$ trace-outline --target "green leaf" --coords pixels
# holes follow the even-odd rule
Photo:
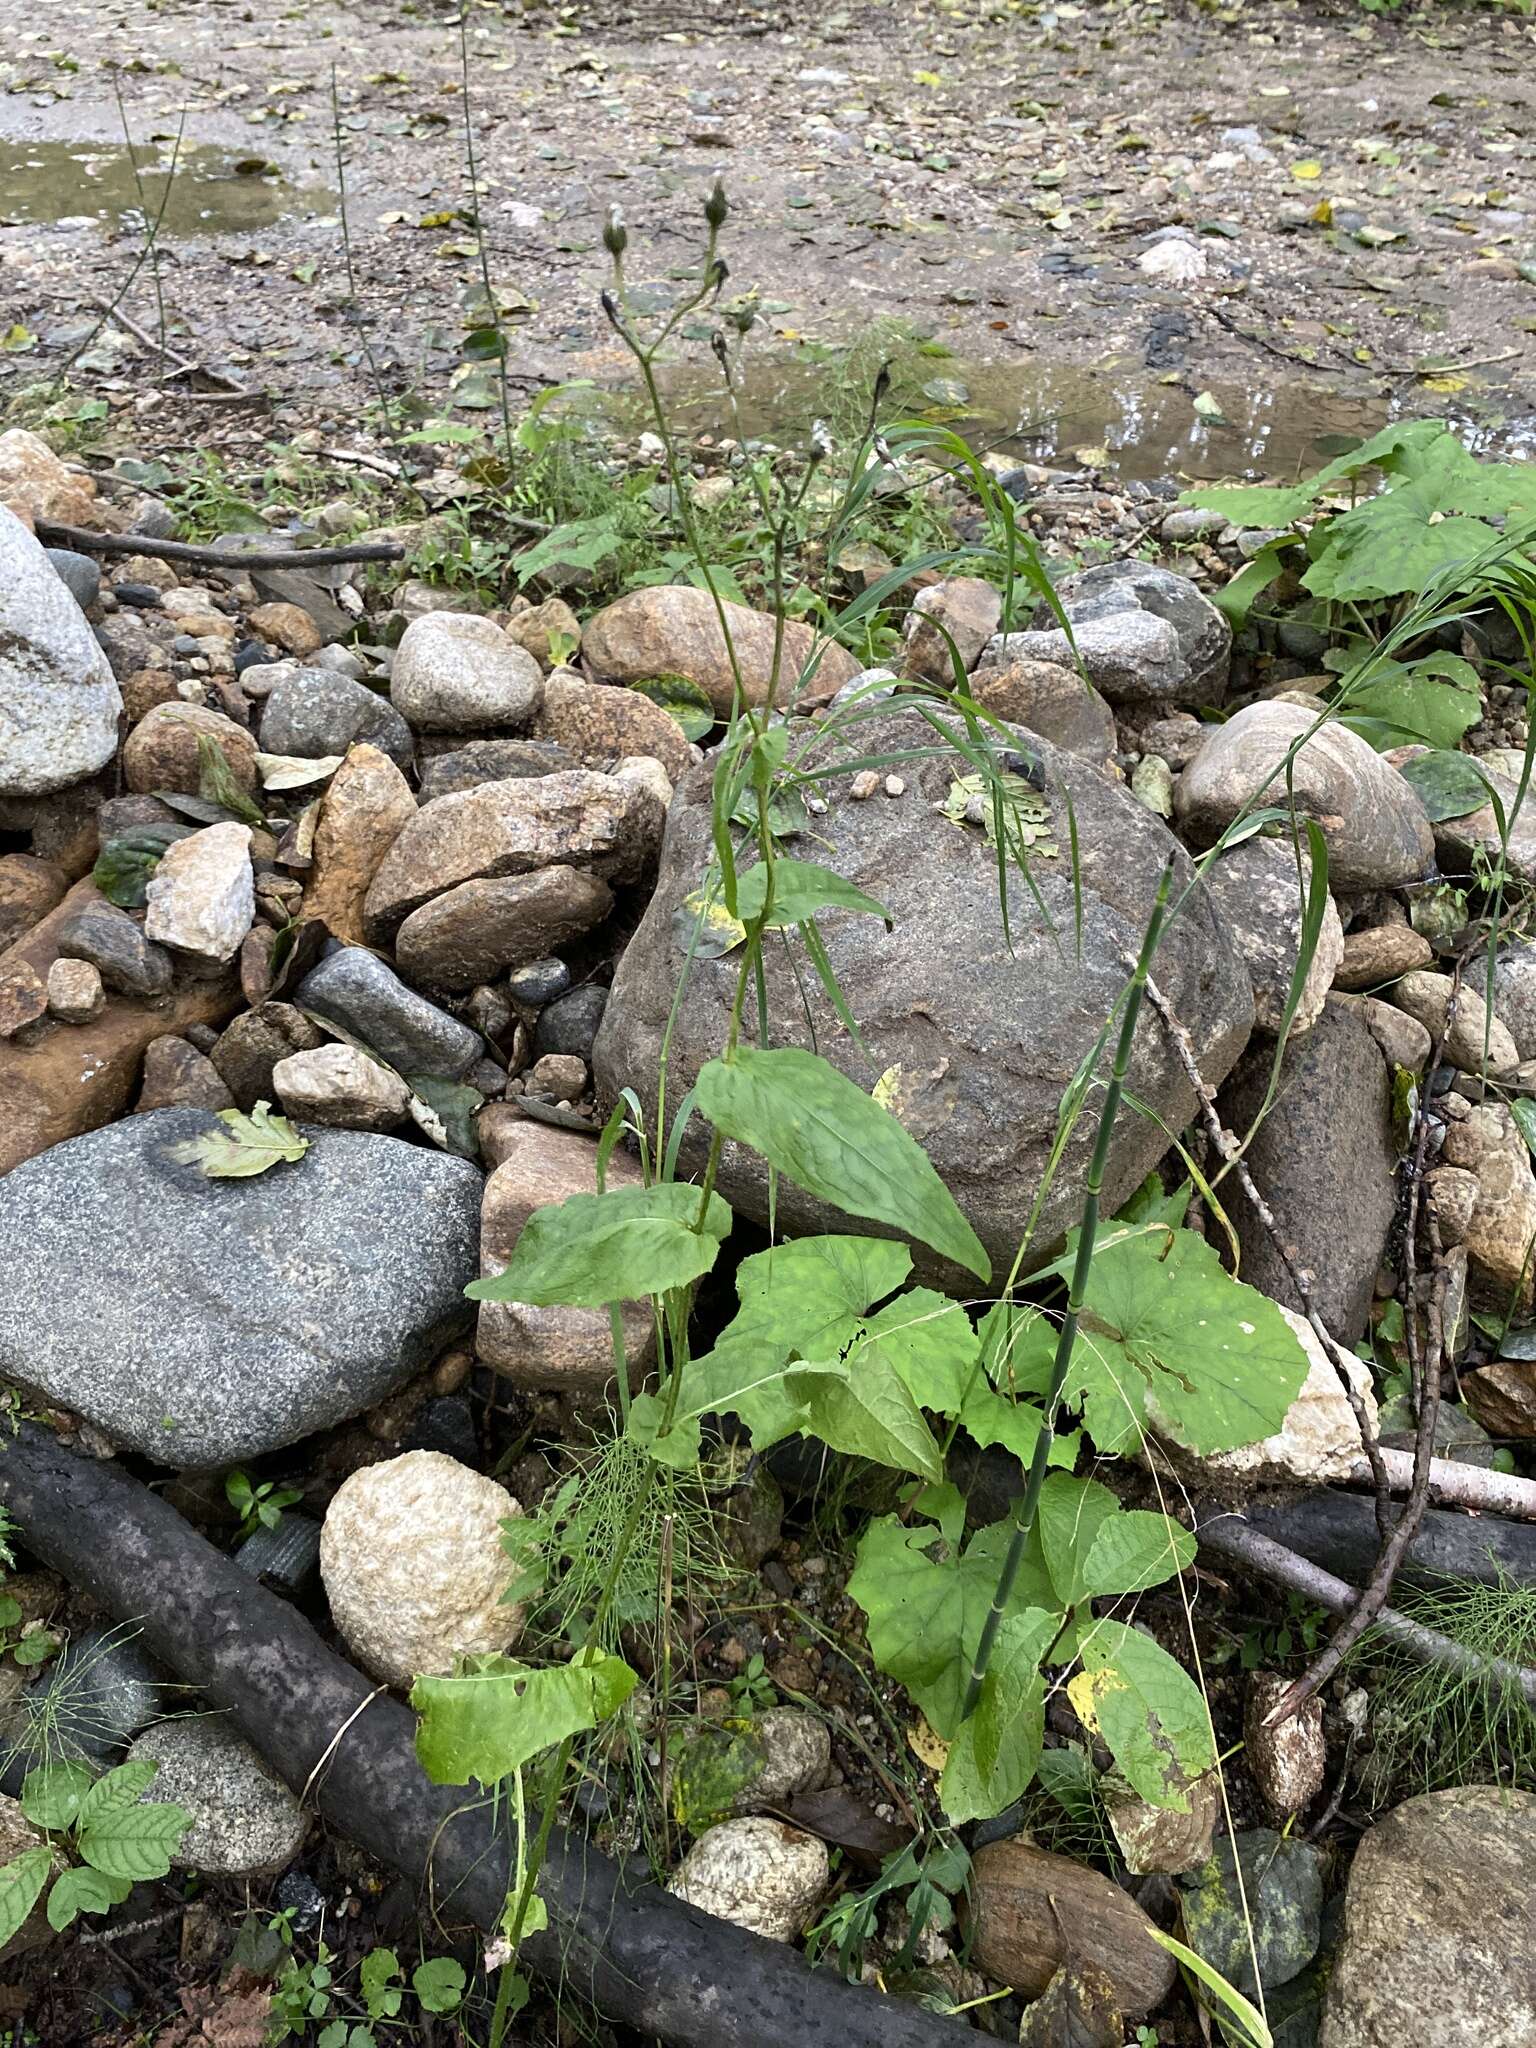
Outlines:
[[[1455,460],[1448,448],[1464,453],[1449,435],[1446,457],[1425,463],[1418,475],[1328,521],[1317,557],[1303,577],[1303,585],[1315,596],[1339,602],[1370,600],[1407,593],[1418,595],[1435,577],[1498,543],[1499,533],[1479,519],[1446,513],[1447,480],[1455,473]]]
[[[164,1877],[170,1871],[172,1854],[193,1822],[190,1813],[172,1803],[145,1802],[105,1814],[79,1833],[78,1845],[83,1859],[111,1877],[140,1881]]]
[[[47,1882],[52,1866],[53,1852],[46,1844],[27,1850],[0,1868],[0,1950],[18,1933],[29,1917]]]
[[[1193,1562],[1197,1547],[1194,1537],[1161,1513],[1124,1510],[1110,1489],[1096,1482],[1054,1472],[1043,1483],[1037,1513],[1042,1549],[1059,1604],[1066,1609],[1093,1597],[1133,1593],[1160,1584]]]
[[[1146,1930],[1154,1941],[1168,1952],[1210,1991],[1241,2031],[1233,2048],[1274,2048],[1273,2036],[1263,2016],[1252,2003],[1196,1952],[1154,1925]],[[1223,2032],[1226,2033],[1227,2023],[1223,2021]]]
[[[413,1972],[411,1982],[414,1993],[425,2010],[440,2014],[452,2014],[461,2004],[467,1980],[463,1966],[451,1957],[435,1957],[422,1962]]]
[[[568,1197],[564,1202],[533,1211],[502,1273],[472,1283],[465,1292],[472,1299],[544,1305],[599,1306],[654,1295],[690,1284],[712,1268],[733,1219],[725,1201],[711,1194],[700,1227],[701,1191],[687,1184],[671,1183]]]
[[[1147,1431],[1158,1432],[1202,1455],[1263,1440],[1279,1429],[1307,1374],[1307,1360],[1300,1343],[1274,1303],[1226,1273],[1215,1250],[1190,1230],[1127,1230],[1096,1248],[1064,1393],[1101,1451],[1114,1454],[1133,1450]],[[1049,1385],[1055,1333],[1042,1317],[1014,1345],[1009,1364],[1019,1390],[1041,1395]]]
[[[1012,1533],[1007,1521],[979,1530],[964,1550],[959,1549],[960,1514],[947,1516],[944,1528],[887,1516],[871,1522],[858,1544],[857,1563],[846,1590],[867,1615],[869,1646],[879,1668],[903,1684],[939,1735],[952,1740],[959,1729],[968,1676]],[[1009,1604],[1009,1614],[1054,1607],[1054,1596],[1036,1542],[1025,1553]]]
[[[256,829],[264,829],[266,821],[264,815],[247,794],[235,776],[228,758],[214,739],[206,733],[198,732],[196,736],[199,772],[199,794],[202,799],[217,806],[232,817]]]
[[[407,1085],[430,1114],[418,1120],[429,1137],[443,1149],[459,1157],[478,1162],[481,1157],[475,1119],[486,1098],[470,1084],[432,1076],[406,1076]]]
[[[1511,1116],[1532,1155],[1536,1157],[1536,1101],[1524,1096],[1512,1096],[1508,1102]]]
[[[1245,565],[1241,571],[1212,596],[1212,601],[1228,620],[1234,631],[1241,631],[1259,597],[1284,574],[1286,553],[1295,543],[1294,537],[1287,536],[1268,543]]]
[[[967,1383],[986,1384],[977,1368],[981,1343],[962,1304],[920,1287],[903,1294],[865,1321],[859,1340],[848,1356],[850,1369],[857,1372],[863,1359],[872,1355],[890,1363],[919,1406],[949,1416],[959,1414]]]
[[[669,675],[632,682],[628,687],[666,711],[680,726],[686,739],[697,742],[705,738],[719,720],[707,693],[697,684],[685,677]]]
[[[137,1804],[157,1775],[158,1765],[149,1759],[121,1764],[95,1781],[80,1802],[78,1823],[81,1828],[102,1825]]]
[[[465,1660],[464,1669],[450,1678],[420,1676],[411,1690],[410,1703],[421,1716],[415,1743],[419,1759],[433,1783],[493,1785],[566,1736],[598,1726],[631,1694],[639,1678],[623,1660],[598,1650],[587,1650],[566,1665],[539,1669],[491,1654]]]
[[[921,1147],[892,1115],[821,1057],[797,1048],[763,1049],[741,1047],[729,1061],[713,1059],[699,1073],[696,1092],[699,1109],[725,1136],[750,1146],[799,1186],[853,1215],[872,1218],[903,1231],[986,1280],[992,1272],[987,1254]]]
[[[1215,1760],[1208,1710],[1199,1688],[1181,1666],[1148,1636],[1126,1623],[1098,1619],[1084,1630],[1080,1648],[1083,1670],[1068,1686],[1069,1698],[1087,1728],[1103,1738],[1128,1782],[1149,1804],[1188,1811],[1186,1784],[1210,1768]]]
[[[251,1178],[283,1162],[298,1162],[308,1150],[310,1141],[299,1133],[287,1118],[273,1113],[268,1102],[258,1100],[249,1116],[236,1108],[215,1113],[229,1135],[209,1132],[171,1147],[168,1156],[182,1163],[198,1165],[206,1178]]]
[[[786,1375],[788,1392],[803,1405],[806,1420],[802,1427],[833,1449],[938,1482],[945,1472],[939,1448],[905,1384],[887,1359],[874,1349],[830,1372],[823,1367],[807,1372],[791,1365]]]
[[[23,1783],[20,1802],[23,1814],[33,1825],[53,1832],[74,1827],[79,1818],[83,1801],[95,1782],[92,1772],[81,1763],[60,1762],[41,1766],[29,1772]]]
[[[879,917],[890,931],[893,922],[884,907],[833,871],[818,864],[780,856],[772,864],[775,897],[764,928],[777,929],[802,924],[827,909],[845,909]],[[762,918],[769,864],[761,861],[739,875],[737,915],[744,923]]]
[[[1402,670],[1351,690],[1346,676],[1340,689],[1341,720],[1383,751],[1417,740],[1437,748],[1455,750],[1467,730],[1481,719],[1482,707],[1477,692]]]
[[[402,1975],[397,1955],[390,1948],[380,1947],[371,1950],[363,1957],[359,1972],[359,1983],[370,2018],[378,2019],[392,2018],[400,2012],[403,2001],[403,1990],[393,1981]]]
[[[125,1877],[116,1877],[82,1864],[66,1870],[56,1879],[47,1902],[47,1919],[56,1932],[64,1930],[83,1912],[104,1914],[128,1897],[132,1889],[132,1881]]]
[[[514,565],[519,586],[524,589],[533,578],[551,571],[582,571],[596,569],[619,553],[625,538],[614,518],[607,513],[593,517],[575,520],[559,526],[517,556]]]
[[[131,909],[143,906],[147,899],[147,884],[169,845],[190,834],[194,827],[168,824],[139,826],[108,841],[102,848],[92,873],[92,882],[104,897],[116,906]]]
[[[973,1819],[994,1817],[1023,1796],[1035,1776],[1043,1746],[1045,1686],[1038,1667],[1062,1621],[1058,1612],[1032,1608],[1005,1618],[999,1626],[989,1667],[974,1712],[961,1723],[952,1743],[941,1780],[940,1797],[947,1817],[954,1826]]]
[[[1462,754],[1449,751],[1417,756],[1404,763],[1400,771],[1418,795],[1432,824],[1468,815],[1489,802],[1489,785],[1474,759]]]

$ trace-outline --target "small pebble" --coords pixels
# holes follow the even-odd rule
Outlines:
[[[906,782],[901,776],[893,774],[886,777],[884,783],[884,790],[887,797],[894,799],[903,796],[906,790]]]
[[[881,786],[881,779],[876,771],[867,769],[855,774],[849,791],[853,800],[863,802],[874,796]]]
[[[56,958],[50,966],[47,978],[47,997],[49,1011],[63,1023],[82,1024],[92,1021],[104,1008],[106,999],[102,976],[98,967],[84,959]]]

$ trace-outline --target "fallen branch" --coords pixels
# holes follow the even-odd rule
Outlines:
[[[236,574],[246,569],[313,568],[365,562],[385,562],[403,559],[405,549],[397,543],[362,543],[310,549],[255,549],[238,551],[209,545],[178,542],[137,534],[106,534],[46,520],[35,521],[37,536],[44,544],[101,555],[137,555],[214,567]]]
[[[1199,1526],[1197,1533],[1201,1546],[1224,1555],[1277,1584],[1343,1617],[1359,1609],[1361,1597],[1355,1588],[1260,1532],[1240,1516],[1225,1514]],[[1536,1671],[1496,1658],[1487,1658],[1385,1605],[1372,1616],[1373,1626],[1418,1661],[1457,1671],[1489,1684],[1517,1688],[1536,1707]]]
[[[328,1649],[302,1615],[198,1536],[174,1509],[117,1465],[74,1455],[36,1424],[0,1442],[0,1499],[19,1522],[29,1548],[121,1620],[134,1622],[148,1651],[209,1700],[302,1797],[313,1778],[312,1800],[340,1834],[425,1885],[437,1920],[496,1932],[512,1876],[509,1803],[430,1783],[415,1757],[415,1717]],[[620,2025],[684,2048],[782,2048],[785,2042],[836,2042],[839,2048],[957,2048],[962,2029],[948,2018],[811,1969],[797,1952],[685,1905],[580,1839],[555,1828],[538,1882],[550,1926],[521,1945],[519,1961]]]
[[[180,354],[158,339],[127,313],[120,302],[115,304],[97,296],[85,294],[86,302],[103,313],[141,343],[157,352],[176,374],[203,374],[226,387],[225,395],[251,396],[231,378],[220,372],[209,370],[195,361]]]
[[[1404,1558],[1401,1573],[1423,1583],[1456,1580],[1482,1584],[1508,1583],[1536,1588],[1536,1531],[1530,1524],[1429,1509]],[[1353,1581],[1369,1575],[1376,1552],[1369,1502],[1359,1496],[1321,1488],[1300,1498],[1284,1500],[1253,1499],[1244,1510],[1252,1526],[1313,1563]]]
[[[1433,1457],[1428,1462],[1429,1498],[1436,1503],[1521,1520],[1536,1521],[1536,1481],[1485,1467]],[[1414,1453],[1381,1445],[1380,1455],[1390,1490],[1395,1494],[1407,1493],[1411,1487],[1414,1468]],[[1358,1486],[1372,1483],[1371,1471],[1363,1459],[1350,1470],[1349,1483]]]

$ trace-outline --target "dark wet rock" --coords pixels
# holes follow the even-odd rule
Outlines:
[[[1041,1184],[1064,1090],[1121,995],[1168,859],[1180,908],[1158,950],[1158,977],[1212,1083],[1225,1076],[1246,1042],[1254,1014],[1248,978],[1202,891],[1185,892],[1193,870],[1163,825],[1091,764],[1018,732],[1019,758],[1038,759],[1044,787],[1030,872],[1050,923],[1022,883],[1009,890],[1012,946],[1002,928],[995,852],[983,828],[940,814],[971,767],[957,752],[907,764],[903,800],[854,801],[848,772],[818,784],[830,806],[816,821],[819,856],[889,910],[892,933],[876,917],[830,912],[823,933],[834,973],[860,1025],[863,1051],[850,1041],[818,987],[808,989],[774,950],[768,960],[768,1005],[778,1043],[808,1045],[813,1022],[818,1046],[864,1088],[897,1068],[894,1109],[967,1213],[1000,1272],[1013,1257]],[[671,808],[656,894],[618,969],[594,1058],[604,1100],[628,1085],[649,1097],[688,941],[675,916],[712,859],[709,769],[686,777]],[[672,1039],[668,1085],[686,1090],[724,1041],[737,965],[729,958],[694,962]],[[1149,1011],[1138,1028],[1130,1087],[1175,1130],[1190,1118],[1195,1098],[1160,1023]],[[1031,1250],[1044,1257],[1079,1214],[1093,1119],[1080,1122],[1044,1207]],[[1163,1131],[1139,1116],[1120,1123],[1104,1197],[1111,1210],[1127,1197],[1165,1150]],[[726,1147],[719,1189],[743,1212],[765,1221],[770,1201],[766,1168],[743,1148]],[[934,745],[933,729],[919,713],[898,711],[857,728],[860,754]],[[779,1226],[793,1232],[869,1227],[779,1181]],[[1067,794],[1077,821],[1082,877],[1081,950],[1067,833]],[[832,736],[812,747],[805,764],[816,769],[840,758]]]
[[[1255,1183],[1271,1206],[1281,1233],[1311,1271],[1313,1300],[1332,1335],[1349,1346],[1362,1335],[1396,1209],[1396,1147],[1392,1131],[1390,1078],[1374,1038],[1349,1008],[1330,1000],[1312,1030],[1286,1044],[1275,1099],[1245,1155]],[[1293,1309],[1301,1304],[1266,1230],[1230,1177],[1222,1195],[1241,1242],[1243,1279]],[[1274,1046],[1261,1043],[1242,1061],[1218,1099],[1223,1121],[1241,1137],[1259,1114],[1270,1079]]]
[[[1183,1892],[1185,1937],[1200,1955],[1246,1996],[1287,1983],[1308,1966],[1320,1946],[1323,1897],[1322,1859],[1318,1850],[1304,1841],[1262,1827],[1223,1839]]]
[[[409,768],[414,754],[411,730],[392,704],[362,683],[327,669],[290,662],[281,665],[285,672],[267,696],[259,730],[263,752],[311,759],[344,754],[353,743],[362,742],[375,746],[402,768]]]
[[[426,903],[405,920],[396,937],[396,957],[402,972],[418,985],[460,991],[491,980],[504,969],[548,957],[553,949],[591,930],[608,915],[614,899],[606,884],[571,867],[554,867],[529,875],[467,881]]]
[[[306,976],[296,992],[296,1004],[334,1022],[405,1076],[461,1077],[484,1052],[480,1035],[406,986],[382,958],[362,947],[342,947],[327,957]]]
[[[208,1112],[174,1108],[136,1117],[52,1148],[0,1179],[0,1234],[7,1246],[8,1283],[0,1304],[0,1372],[91,1420],[113,1438],[162,1464],[201,1468],[256,1457],[364,1411],[421,1369],[468,1316],[461,1290],[477,1273],[480,1172],[464,1161],[378,1135],[314,1130],[304,1158],[249,1179],[213,1180],[173,1157],[174,1147],[222,1128]]]
[[[98,563],[91,557],[68,549],[48,548],[45,553],[52,568],[83,612],[97,601],[101,587],[101,571]]]
[[[61,925],[56,939],[59,957],[88,961],[97,967],[107,988],[127,996],[150,997],[164,994],[171,986],[173,971],[171,956],[147,938],[143,929],[127,913],[103,902],[74,914]]]
[[[533,1047],[536,1058],[548,1055],[574,1055],[589,1063],[592,1059],[594,1043],[608,1004],[610,990],[597,984],[584,984],[553,1000],[542,1010],[534,1030]]]
[[[575,755],[552,738],[479,740],[428,759],[421,770],[419,801],[423,806],[437,798],[467,790],[488,782],[543,776],[582,765]]]

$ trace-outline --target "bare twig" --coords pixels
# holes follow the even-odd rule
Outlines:
[[[1432,1458],[1428,1461],[1430,1502],[1516,1519],[1536,1521],[1536,1480],[1455,1461]],[[1392,1493],[1405,1494],[1411,1487],[1415,1460],[1412,1453],[1382,1445],[1380,1455]],[[1363,1458],[1349,1473],[1350,1485],[1368,1485],[1372,1476]]]
[[[1259,1532],[1240,1516],[1226,1513],[1198,1527],[1199,1542],[1334,1613],[1348,1616],[1358,1611],[1361,1599],[1355,1588]],[[1487,1658],[1385,1605],[1371,1618],[1379,1631],[1419,1661],[1451,1669],[1492,1684],[1517,1688],[1536,1707],[1536,1671],[1496,1658]]]
[[[142,555],[174,561],[198,563],[237,574],[246,569],[313,568],[345,564],[402,560],[405,550],[396,543],[358,543],[326,548],[229,550],[210,545],[175,542],[137,534],[103,534],[55,522],[36,520],[37,536],[47,544],[103,555]]]

